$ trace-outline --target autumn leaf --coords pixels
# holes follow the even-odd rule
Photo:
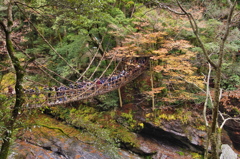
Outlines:
[[[163,89],[166,89],[166,87],[157,87],[159,88],[154,88],[150,91],[146,91],[145,93],[152,96],[157,93],[161,93]]]

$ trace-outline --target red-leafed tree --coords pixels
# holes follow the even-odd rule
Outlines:
[[[184,40],[176,40],[162,30],[167,29],[177,30],[178,28],[173,26],[165,27],[159,22],[152,23],[152,16],[146,16],[135,23],[139,31],[127,36],[122,43],[122,46],[119,46],[113,49],[109,54],[110,55],[117,52],[117,56],[122,57],[142,57],[149,56],[151,61],[151,77],[152,73],[157,74],[161,74],[162,78],[161,83],[157,82],[154,82],[153,77],[151,78],[152,87],[151,91],[144,92],[151,97],[153,101],[152,104],[155,110],[155,95],[163,92],[167,92],[165,96],[161,98],[162,102],[170,103],[178,101],[185,101],[193,99],[194,95],[187,89],[187,85],[195,85],[200,89],[204,89],[203,77],[196,74],[197,67],[196,69],[191,62],[191,59],[195,57],[195,53],[190,51],[190,48],[193,47],[188,41]]]

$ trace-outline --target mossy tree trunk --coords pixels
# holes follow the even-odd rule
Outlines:
[[[219,157],[221,142],[217,140],[219,139],[218,136],[220,135],[218,129],[218,118],[220,95],[220,90],[221,72],[221,65],[218,65],[217,69],[216,70],[215,84],[214,93],[214,98],[212,120],[210,135],[211,150],[212,153],[211,156],[212,159],[218,159]],[[221,63],[222,65],[222,62]]]
[[[0,21],[0,25],[5,34],[6,46],[8,53],[10,59],[14,68],[15,72],[15,81],[16,79],[15,88],[16,95],[15,98],[15,103],[12,110],[9,120],[10,121],[7,121],[5,126],[6,128],[5,132],[3,132],[3,141],[1,147],[0,155],[0,159],[7,159],[8,154],[11,142],[12,135],[14,130],[14,125],[17,119],[20,110],[24,102],[24,97],[22,83],[24,74],[24,70],[20,63],[18,59],[14,54],[14,50],[13,45],[11,39],[11,35],[13,22],[12,15],[12,7],[13,1],[11,0],[6,4],[7,6],[7,17],[6,22],[4,21]]]
[[[231,21],[232,19],[234,10],[237,3],[236,4],[236,0],[235,0],[233,4],[229,0],[230,7],[225,32],[224,30],[224,34],[221,40],[219,52],[218,63],[217,63],[215,71],[216,71],[215,83],[214,94],[214,105],[212,118],[211,133],[210,139],[211,143],[211,149],[212,153],[211,158],[214,159],[219,159],[220,153],[221,139],[220,141],[221,132],[218,125],[219,107],[220,100],[221,96],[221,90],[220,86],[222,70],[222,66],[224,54],[225,43],[229,34]]]

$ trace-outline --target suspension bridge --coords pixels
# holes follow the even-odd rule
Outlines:
[[[68,87],[64,86],[45,88],[40,91],[25,90],[25,100],[26,98],[25,106],[28,108],[34,108],[48,106],[54,106],[62,104],[66,104],[86,99],[89,99],[95,96],[101,95],[118,89],[137,78],[139,76],[148,68],[148,60],[144,59],[145,60],[138,60],[134,62],[130,62],[126,68],[122,70],[118,70],[116,65],[115,71],[111,73],[108,77],[104,77],[100,76],[99,78],[92,81],[83,81],[70,84]]]

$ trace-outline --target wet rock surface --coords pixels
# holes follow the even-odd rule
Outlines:
[[[147,122],[144,123],[144,128],[137,134],[137,138],[139,142],[139,147],[126,147],[122,150],[119,149],[118,155],[117,159],[119,158],[128,159],[130,158],[135,159],[139,159],[149,157],[153,159],[189,159],[193,158],[192,152],[197,152],[201,154],[203,150],[204,139],[206,135],[205,132],[191,128],[190,126],[183,125],[176,121],[167,122],[162,122],[161,126],[155,126],[154,124]],[[93,144],[85,142],[79,139],[79,137],[71,137],[64,135],[60,135],[50,129],[45,129],[37,128],[30,131],[26,131],[21,137],[14,145],[13,153],[11,154],[9,158],[12,159],[24,158],[29,159],[35,158],[52,159],[95,159],[112,159],[113,157],[106,152],[108,151],[101,151],[93,146]]]
[[[46,129],[44,133],[36,131],[32,132],[27,132],[22,136],[22,140],[17,140],[13,147],[13,151],[9,158],[10,159],[17,159],[21,158],[28,159],[33,159],[37,158],[46,159],[112,159],[114,156],[109,155],[107,149],[106,151],[102,151],[96,148],[90,143],[86,143],[76,138],[70,138],[66,136],[62,136],[56,135],[54,131],[50,130],[46,131]],[[116,154],[117,158],[125,158],[140,159],[140,157],[136,155],[126,151],[119,150],[118,154]]]
[[[145,123],[145,127],[144,128],[141,132],[141,134],[150,136],[158,141],[161,141],[165,143],[174,147],[182,148],[187,149],[192,151],[201,153],[203,150],[203,140],[206,135],[203,131],[198,130],[188,127],[183,128],[183,127],[177,126],[172,129],[168,126],[172,124],[170,123],[167,125],[164,124],[162,127],[157,127],[154,125],[150,123]],[[177,123],[176,120],[174,125],[178,124]]]
[[[111,159],[115,158],[120,159],[142,159],[147,157],[151,157],[151,159],[191,159],[192,155],[189,153],[184,154],[182,148],[177,145],[173,145],[172,143],[167,143],[163,141],[157,140],[151,136],[145,135],[137,135],[138,140],[140,144],[140,147],[134,149],[134,148],[122,150],[119,149],[119,153],[115,157],[108,155],[107,151],[105,152],[101,151],[97,149],[93,146],[91,144],[85,143],[76,138],[69,138],[65,136],[55,136],[55,132],[49,131],[42,134],[43,133],[27,132],[23,135],[24,140],[17,140],[16,144],[14,144],[14,150],[10,157],[8,158],[13,159],[23,158],[28,159],[38,158],[47,159]]]
[[[141,151],[143,156],[151,155],[151,159],[190,159],[192,158],[192,155],[189,153],[185,153],[185,154],[181,151],[183,151],[180,147],[176,146],[175,147],[172,143],[170,144],[163,141],[157,140],[151,136],[145,135],[138,135],[138,139],[140,143],[140,148],[139,146],[138,151],[134,151],[134,152],[139,153],[139,151]]]
[[[54,133],[50,131],[46,134],[45,132],[44,135],[41,133],[37,134],[33,133],[27,133],[23,136],[25,140],[18,140],[14,146],[14,152],[11,156],[10,158],[19,158],[23,157],[27,159],[39,158],[50,159],[50,158],[57,159],[72,159],[76,158],[89,159],[89,158],[104,159],[110,158],[110,157],[97,150],[93,147],[85,143],[83,143],[76,139],[62,136],[63,137],[56,137],[52,136]]]

